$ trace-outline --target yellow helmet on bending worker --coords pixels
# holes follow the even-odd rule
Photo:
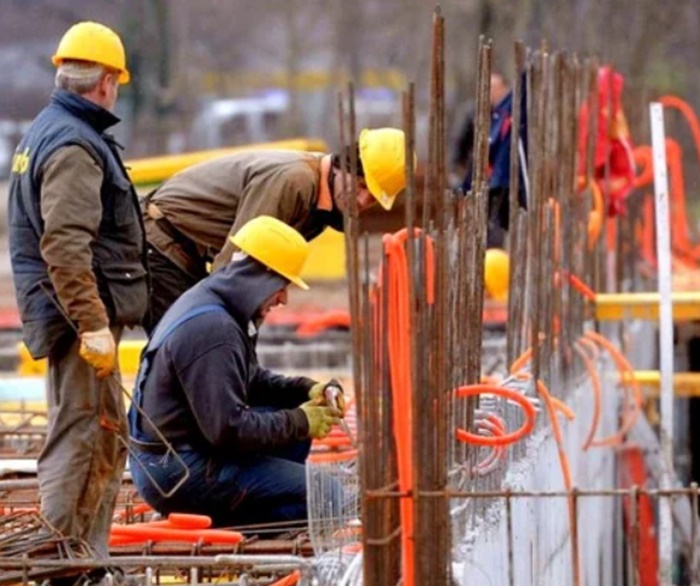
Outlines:
[[[57,67],[65,60],[85,61],[95,63],[119,72],[119,83],[126,84],[130,82],[130,74],[126,66],[126,58],[124,46],[120,38],[114,31],[102,24],[88,21],[75,24],[64,34],[52,59],[53,64]]]
[[[231,242],[242,251],[255,259],[273,271],[279,274],[302,289],[309,289],[308,285],[302,280],[300,276],[309,251],[309,244],[295,229],[274,217],[264,215],[254,218],[248,222],[230,238]]]
[[[499,301],[504,301],[508,298],[509,282],[509,256],[504,250],[496,248],[486,250],[484,272],[484,279],[487,296],[492,299]]]
[[[405,137],[403,131],[392,128],[382,128],[378,129],[363,129],[359,138],[359,154],[367,185],[370,192],[383,208],[387,211],[391,209],[396,197],[405,187]]]

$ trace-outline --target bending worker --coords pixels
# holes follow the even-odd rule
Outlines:
[[[160,513],[187,512],[211,516],[215,527],[307,519],[305,464],[312,438],[324,438],[343,415],[344,401],[339,401],[336,409],[323,403],[325,385],[303,377],[289,378],[266,370],[258,365],[255,346],[258,328],[272,307],[286,303],[288,284],[308,288],[299,275],[308,254],[308,243],[294,229],[273,217],[260,216],[245,224],[230,240],[239,250],[230,263],[182,295],[159,322],[142,356],[134,398],[148,418],[132,407],[129,416],[130,432],[138,461],[129,461],[133,479],[142,497]],[[171,443],[190,471],[189,478],[170,496],[163,496],[174,489],[185,473],[182,462],[168,453],[162,437]]]
[[[229,261],[235,248],[227,239],[251,219],[261,215],[272,216],[295,228],[307,240],[315,239],[327,226],[343,230],[343,213],[349,207],[342,190],[343,174],[350,189],[349,156],[291,151],[261,151],[230,155],[195,165],[173,176],[145,199],[144,217],[153,282],[151,297],[151,320],[147,330],[152,331],[165,312],[180,295],[207,275],[207,263],[212,263],[215,271]],[[384,209],[390,210],[396,197],[405,187],[404,134],[400,130],[385,128],[362,131],[357,146],[358,152],[357,207],[361,212],[377,201]]]
[[[127,425],[116,366],[116,349],[123,327],[140,324],[147,310],[148,294],[144,235],[138,199],[121,161],[117,146],[106,130],[120,121],[113,113],[120,85],[129,81],[123,44],[115,32],[95,22],[80,22],[69,29],[62,38],[52,61],[56,66],[55,89],[46,108],[34,120],[16,150],[9,185],[8,224],[13,275],[25,343],[34,359],[48,357],[48,433],[37,463],[42,516],[63,535],[90,544],[98,555],[107,556],[107,541],[126,456]]]

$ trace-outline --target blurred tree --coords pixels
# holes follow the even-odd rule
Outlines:
[[[427,113],[432,3],[408,0],[204,0],[3,0],[3,16],[0,20],[0,46],[26,54],[45,65],[48,77],[51,67],[41,43],[57,41],[68,25],[78,20],[93,19],[115,27],[123,33],[135,82],[123,89],[132,120],[128,154],[164,152],[172,135],[191,136],[194,115],[208,99],[250,96],[263,89],[290,89],[289,111],[278,131],[281,135],[314,133],[332,141],[336,138],[336,94],[351,77],[361,89],[367,71],[378,72],[372,83],[392,87],[401,76],[392,76],[394,70],[416,83],[419,133]],[[460,109],[474,97],[477,40],[481,33],[494,38],[494,67],[512,77],[512,45],[518,37],[534,47],[546,38],[553,49],[597,54],[602,62],[611,62],[628,78],[625,98],[635,136],[646,133],[646,101],[663,90],[677,92],[694,100],[700,90],[700,77],[692,75],[700,45],[700,1],[688,0],[665,3],[654,0],[466,0],[441,0],[447,35],[448,128],[461,123]],[[48,87],[27,87],[27,79],[15,74],[17,80],[5,85],[1,101],[34,104],[45,99]],[[19,106],[3,110],[31,118]],[[400,106],[396,99],[396,120],[400,120]],[[35,92],[38,97],[30,100],[27,93]]]
[[[132,82],[124,88],[124,96],[130,105],[132,144],[137,145],[136,151],[166,153],[175,105],[173,86],[171,53],[178,42],[171,25],[171,15],[177,5],[166,0],[124,0],[123,35],[129,56],[129,65],[132,75]]]

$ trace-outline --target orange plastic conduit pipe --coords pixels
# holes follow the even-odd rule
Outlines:
[[[633,180],[633,187],[637,189],[647,186],[653,182],[653,155],[651,147],[647,145],[642,145],[635,148],[633,152],[635,164],[641,168],[640,174],[635,176]]]
[[[583,361],[593,387],[594,410],[590,428],[582,447],[583,451],[587,451],[591,446],[593,442],[600,422],[602,397],[602,390],[599,375],[594,361],[583,348],[584,342],[580,341],[574,344],[574,349]],[[590,343],[590,340],[585,341]]]
[[[215,543],[238,544],[243,540],[243,535],[237,532],[213,529],[193,530],[166,528],[140,524],[132,525],[113,525],[111,529],[111,537],[131,537],[140,540],[149,541],[180,541],[190,543],[196,543],[200,541],[213,544]]]
[[[698,158],[700,161],[700,125],[693,109],[687,102],[676,96],[671,95],[661,96],[658,101],[666,107],[677,109],[685,118],[693,135]]]
[[[584,335],[599,345],[609,353],[613,359],[621,376],[623,386],[627,391],[631,386],[632,401],[630,406],[629,393],[625,393],[626,403],[621,428],[611,436],[591,442],[591,446],[601,447],[621,444],[629,431],[638,419],[643,403],[643,398],[640,386],[634,375],[634,370],[622,353],[605,337],[594,331],[588,331]],[[629,375],[629,380],[625,375]]]
[[[589,219],[587,232],[588,238],[588,246],[589,250],[593,250],[602,232],[605,215],[604,203],[602,193],[598,184],[595,180],[591,180],[588,184],[593,197],[593,208],[589,213]]]
[[[178,529],[196,530],[201,529],[207,529],[211,527],[212,521],[210,517],[203,515],[176,513],[171,513],[166,520],[150,521],[138,524],[139,526],[160,527]]]
[[[382,238],[387,261],[388,290],[382,293],[389,296],[388,304],[392,309],[387,316],[388,328],[389,368],[393,398],[392,404],[394,432],[396,440],[399,483],[399,489],[403,492],[411,492],[413,483],[411,401],[410,326],[407,298],[408,284],[408,273],[406,255],[403,247],[394,236],[387,234]],[[404,585],[415,586],[414,565],[414,527],[413,502],[411,498],[400,499],[399,505],[402,530],[401,536],[403,556],[402,562]]]
[[[353,450],[321,452],[310,454],[307,461],[313,463],[333,463],[349,461],[358,458],[358,450],[354,449]]]
[[[525,420],[519,429],[501,436],[489,437],[479,435],[460,428],[456,429],[456,436],[459,441],[480,446],[505,446],[517,442],[530,433],[534,427],[536,416],[535,408],[520,392],[497,386],[477,384],[459,387],[455,391],[455,397],[464,398],[485,394],[492,394],[509,399],[520,406],[525,416]]]
[[[121,521],[126,520],[129,513],[133,516],[141,515],[147,513],[152,513],[154,512],[153,508],[149,505],[144,503],[140,503],[132,506],[129,512],[126,508],[116,513],[113,519],[115,521]]]
[[[386,258],[386,266],[380,266],[380,272],[376,312],[381,318],[382,304],[382,295],[388,295],[388,303],[392,310],[387,317],[389,332],[375,331],[378,340],[384,335],[388,335],[389,358],[389,369],[393,398],[392,404],[394,432],[396,438],[399,484],[400,491],[409,492],[413,489],[411,402],[412,389],[411,378],[411,343],[407,257],[404,245],[408,239],[408,229],[403,229],[392,235],[385,234],[382,240]],[[404,498],[399,503],[402,532],[401,536],[403,553],[403,586],[415,586],[414,566],[413,503],[412,498]],[[426,299],[428,304],[434,304],[434,248],[431,238],[426,238],[425,254],[426,274]],[[387,270],[388,291],[382,291],[383,280],[383,270]],[[414,234],[420,234],[420,229],[415,229]]]

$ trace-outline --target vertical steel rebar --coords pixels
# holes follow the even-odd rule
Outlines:
[[[512,506],[511,491],[507,488],[505,498],[506,517],[507,539],[507,543],[508,553],[507,558],[508,562],[508,582],[509,586],[515,586],[514,550],[513,535],[513,525]]]
[[[522,351],[522,334],[521,325],[523,308],[522,304],[524,287],[525,265],[528,257],[523,254],[521,239],[524,240],[519,219],[522,212],[519,199],[521,171],[527,173],[520,162],[521,150],[524,158],[524,148],[522,148],[520,129],[522,121],[523,80],[525,60],[524,44],[519,41],[514,44],[514,58],[515,66],[513,80],[513,91],[510,157],[509,214],[508,248],[511,260],[509,272],[508,317],[507,332],[506,355],[507,366],[511,365]]]

